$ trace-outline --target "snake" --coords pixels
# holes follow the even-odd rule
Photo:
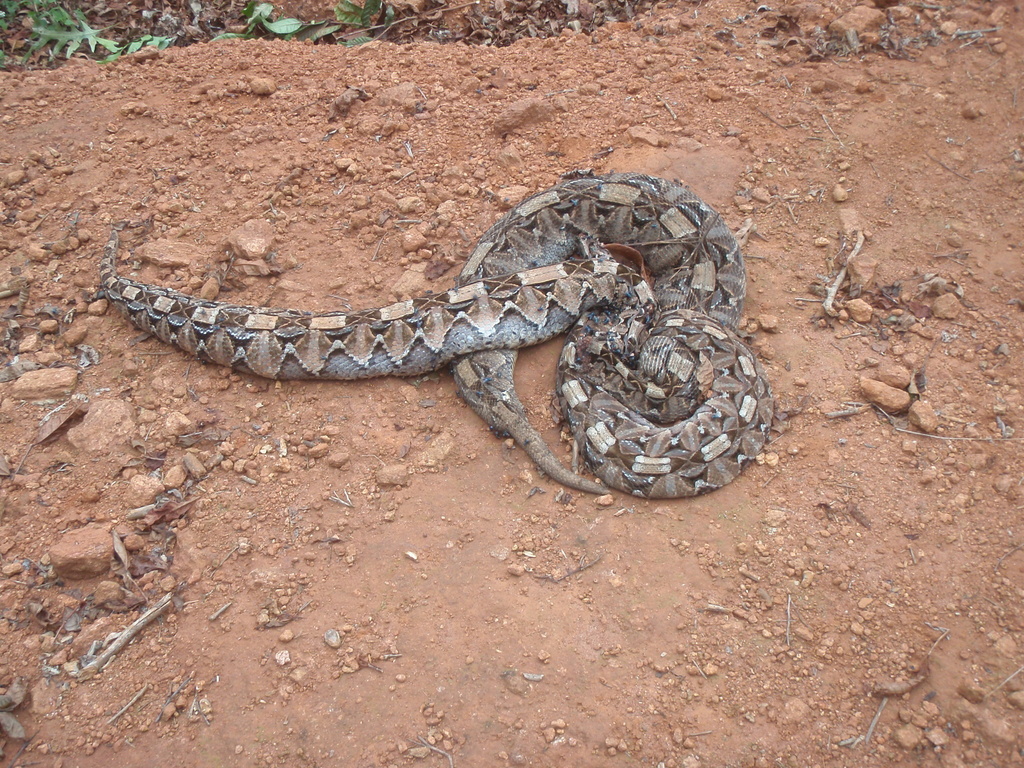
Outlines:
[[[605,494],[611,488],[645,498],[682,498],[710,492],[731,483],[768,443],[775,408],[771,388],[759,359],[737,332],[746,293],[746,270],[739,243],[720,215],[691,189],[679,182],[642,173],[568,173],[555,185],[517,203],[479,238],[451,289],[366,310],[317,312],[240,305],[208,300],[125,277],[118,272],[119,234],[115,227],[100,259],[100,292],[136,327],[199,359],[269,379],[350,380],[388,375],[415,376],[450,365],[459,395],[498,435],[510,435],[544,473],[557,483],[588,493]],[[532,423],[514,385],[517,350],[567,333],[558,361],[555,392],[573,440],[575,458],[581,458],[600,483],[563,464]]]

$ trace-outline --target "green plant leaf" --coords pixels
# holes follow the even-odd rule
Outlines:
[[[134,53],[144,47],[152,46],[162,50],[168,48],[176,39],[172,37],[145,35],[123,46],[121,46],[110,55],[100,60],[100,63],[108,63],[117,59],[124,55]]]
[[[97,44],[109,51],[116,51],[119,46],[115,41],[98,36],[101,30],[91,28],[81,10],[76,10],[73,17],[62,8],[53,7],[33,17],[32,34],[28,56],[47,46],[51,46],[50,57],[54,58],[61,56],[69,58],[75,54],[84,43],[91,52],[95,52]]]
[[[304,27],[304,23],[298,19],[292,18],[286,18],[273,21],[263,21],[262,24],[266,30],[274,34],[282,36],[290,36]]]
[[[274,6],[268,2],[254,2],[248,3],[243,11],[243,16],[252,23],[258,23],[269,19],[274,10]]]
[[[363,27],[367,26],[364,22],[364,14],[365,10],[373,0],[366,0],[366,5],[362,6],[358,5],[350,0],[341,0],[334,8],[336,18],[346,24],[353,26]]]
[[[295,34],[293,39],[300,40],[317,40],[340,30],[343,25],[324,21],[309,24]]]

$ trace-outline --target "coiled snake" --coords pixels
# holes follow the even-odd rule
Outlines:
[[[596,494],[607,488],[564,467],[531,425],[512,383],[517,349],[570,330],[559,361],[556,391],[577,445],[592,471],[608,486],[651,498],[692,496],[719,488],[734,479],[767,442],[773,414],[771,389],[756,357],[735,333],[745,294],[745,269],[738,243],[719,215],[687,188],[665,179],[630,173],[600,175],[577,173],[519,203],[480,238],[452,290],[371,310],[315,313],[212,302],[126,278],[117,273],[118,234],[114,230],[100,265],[101,291],[138,327],[204,360],[272,379],[345,379],[424,373],[451,361],[459,393],[494,430],[511,435],[543,471],[562,484]],[[640,263],[640,270],[616,260],[602,243]]]

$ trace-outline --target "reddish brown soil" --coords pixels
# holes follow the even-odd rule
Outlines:
[[[1,283],[25,277],[31,291],[21,316],[5,297],[4,343],[23,360],[82,369],[74,393],[129,404],[125,435],[58,433],[30,451],[41,419],[55,406],[18,400],[14,382],[0,384],[0,449],[14,475],[0,480],[0,690],[22,677],[31,695],[12,713],[32,737],[16,766],[600,766],[1020,765],[1023,750],[1024,626],[1022,323],[1024,223],[1024,39],[1018,7],[1001,1],[891,9],[907,58],[891,58],[871,41],[859,52],[803,44],[853,5],[800,3],[780,13],[733,0],[666,6],[652,19],[498,49],[423,44],[348,48],[260,42],[200,45],[103,65],[76,63],[56,71],[0,74]],[[700,499],[652,502],[616,495],[610,507],[552,484],[516,449],[495,438],[456,396],[449,375],[349,383],[269,382],[223,372],[147,339],[93,299],[101,250],[112,224],[128,220],[126,247],[168,239],[193,248],[191,267],[139,270],[143,279],[197,291],[221,260],[223,239],[250,218],[273,224],[280,276],[231,275],[230,301],[319,309],[387,303],[398,293],[448,287],[456,270],[425,278],[465,257],[477,236],[514,200],[577,167],[644,171],[684,179],[737,226],[751,216],[749,329],[787,417],[768,453],[731,486]],[[93,522],[127,535],[133,578],[111,557],[109,573],[87,580],[55,579],[50,552],[63,535]],[[917,374],[913,392],[938,418],[931,435],[872,409],[829,419],[863,397],[859,379],[883,368]],[[861,297],[875,309],[868,322],[825,316],[819,291],[836,277],[859,229],[878,270]],[[553,445],[561,438],[550,407],[556,342],[523,354],[519,373],[527,405]],[[122,629],[168,591],[176,601],[93,679],[74,677],[90,642]],[[150,477],[196,503],[172,523],[128,519],[127,512],[154,500]],[[369,98],[331,122],[331,104],[350,85]],[[929,273],[941,278],[952,301],[916,291]],[[408,230],[423,232],[427,246],[404,255]],[[182,468],[187,453],[209,472],[191,481]],[[100,606],[96,590],[113,580],[124,589]],[[527,98],[539,103],[525,119],[507,111]],[[8,762],[24,742],[0,741]],[[90,366],[75,345],[92,347],[99,358]]]

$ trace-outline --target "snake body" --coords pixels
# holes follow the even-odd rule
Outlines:
[[[719,215],[686,187],[664,179],[631,173],[596,176],[579,172],[519,203],[481,237],[451,291],[364,311],[315,313],[212,302],[124,277],[117,272],[118,235],[113,232],[100,265],[101,291],[134,325],[203,360],[271,379],[352,379],[388,375],[417,375],[451,362],[460,396],[497,432],[510,434],[545,472],[561,484],[601,494],[606,488],[565,468],[533,428],[516,393],[512,377],[517,349],[570,331],[559,362],[556,390],[576,442],[590,468],[609,486],[646,498],[691,496],[714,490],[733,480],[767,442],[773,413],[772,392],[758,360],[735,332],[745,298],[745,269],[738,243]],[[601,243],[623,245],[642,266],[641,272],[614,259]]]

